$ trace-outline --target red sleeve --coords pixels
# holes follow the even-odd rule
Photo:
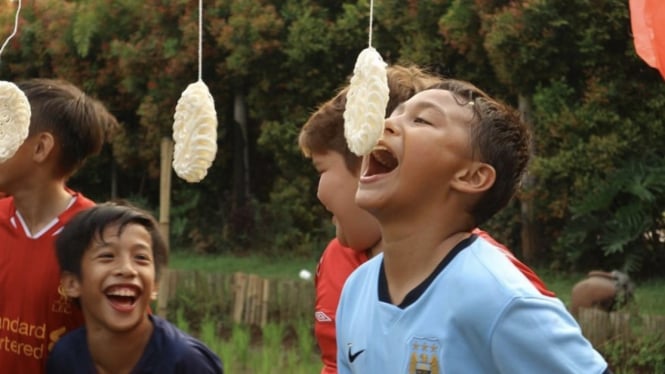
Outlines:
[[[42,373],[49,352],[57,340],[66,333],[82,325],[84,321],[80,309],[59,293],[60,273],[54,249],[54,238],[68,220],[78,211],[92,205],[91,201],[76,193],[77,199],[66,211],[62,213],[51,227],[35,237],[27,235],[16,212],[12,197],[0,199],[0,269],[0,294],[2,298],[0,305],[0,318],[5,328],[0,328],[0,341],[3,345],[0,349],[0,364],[3,373]]]
[[[335,334],[335,316],[344,283],[350,274],[359,266],[369,259],[364,251],[358,252],[341,245],[337,239],[333,239],[325,249],[320,259],[315,277],[316,291],[314,330],[324,366],[321,372],[323,374],[337,374],[336,360],[337,356],[337,350]]]
[[[532,269],[515,257],[509,249],[497,241],[486,232],[477,228],[472,231],[473,232],[473,233],[483,238],[501,250],[518,269],[536,287],[540,293],[546,296],[554,297],[555,293],[549,290],[544,283]]]

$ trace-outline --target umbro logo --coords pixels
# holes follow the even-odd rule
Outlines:
[[[315,314],[315,319],[320,322],[332,322],[332,319],[325,313],[321,311],[316,311]]]
[[[351,346],[351,344],[349,344],[348,351],[348,358],[351,364],[352,363],[353,363],[357,357],[365,351],[365,349],[360,350],[354,353],[352,353]]]

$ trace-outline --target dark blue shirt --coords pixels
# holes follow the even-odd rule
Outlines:
[[[157,373],[162,374],[206,373],[223,374],[221,359],[200,341],[186,334],[167,321],[156,316],[149,316],[154,325],[153,333],[139,361],[132,371],[133,374],[140,374]],[[97,373],[88,348],[85,327],[81,327],[62,337],[56,344],[49,356],[47,362],[47,373],[56,374],[90,374]]]

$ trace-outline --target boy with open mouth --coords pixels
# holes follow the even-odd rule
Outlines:
[[[415,95],[397,107],[385,122],[385,130],[374,151],[364,158],[355,199],[357,205],[375,216],[381,225],[383,251],[359,267],[346,281],[337,311],[338,372],[343,373],[609,373],[608,364],[584,337],[578,325],[559,299],[542,294],[494,243],[473,232],[507,204],[516,191],[530,156],[530,133],[516,111],[493,99],[470,83],[449,79]]]
[[[64,295],[75,300],[83,311],[85,326],[66,335],[57,342],[47,361],[47,373],[222,373],[221,360],[200,341],[184,333],[167,321],[150,314],[150,302],[156,298],[157,288],[161,268],[167,264],[167,248],[156,221],[149,213],[127,205],[105,203],[79,213],[67,224],[56,240],[57,257],[61,268],[61,288]]]

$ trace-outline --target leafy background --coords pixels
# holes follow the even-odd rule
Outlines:
[[[443,75],[468,80],[523,111],[535,134],[535,156],[522,192],[511,205],[484,227],[531,265],[560,270],[619,269],[644,278],[661,274],[665,261],[663,208],[665,204],[665,83],[657,71],[644,63],[634,52],[627,0],[428,0],[387,0],[375,2],[373,44],[388,63],[417,64]],[[174,177],[171,195],[171,244],[186,251],[240,255],[258,253],[274,256],[317,256],[332,234],[329,216],[315,199],[316,174],[297,149],[297,133],[311,112],[348,81],[357,54],[368,45],[369,1],[247,0],[205,0],[202,77],[214,96],[219,119],[217,158],[204,181],[192,185]],[[184,0],[25,0],[18,32],[0,59],[0,79],[13,81],[33,77],[57,77],[70,80],[107,104],[124,126],[107,147],[71,180],[71,185],[95,199],[127,198],[157,212],[159,200],[160,140],[171,135],[175,103],[186,86],[198,79],[198,3]],[[0,35],[10,35],[17,3],[5,1],[0,8]]]

